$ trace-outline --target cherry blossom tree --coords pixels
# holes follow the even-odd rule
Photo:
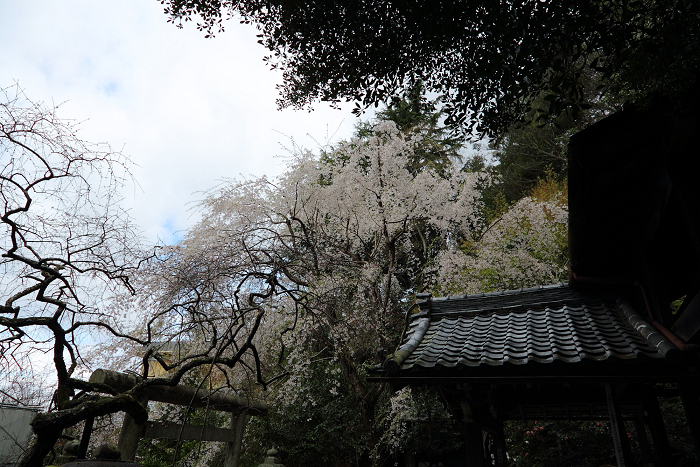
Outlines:
[[[371,136],[352,139],[324,152],[323,158],[306,151],[296,151],[286,172],[275,180],[263,178],[227,182],[208,194],[201,203],[202,220],[189,231],[181,243],[160,255],[147,279],[151,293],[146,296],[159,303],[178,303],[178,310],[191,299],[193,311],[209,318],[243,309],[245,303],[254,303],[250,313],[260,313],[260,330],[251,342],[261,353],[243,358],[251,373],[221,369],[231,381],[241,382],[251,374],[261,383],[268,384],[265,375],[284,376],[274,392],[279,407],[319,403],[304,390],[318,374],[318,362],[327,362],[330,395],[342,383],[356,407],[362,429],[370,428],[381,387],[364,382],[365,367],[376,363],[376,350],[392,348],[398,343],[410,295],[427,288],[438,272],[436,252],[467,237],[481,211],[477,186],[479,175],[447,167],[439,174],[431,170],[411,171],[409,157],[423,142],[421,132],[401,133],[392,122],[382,122],[372,129]],[[195,327],[188,342],[211,342],[221,326],[222,317],[213,328]],[[173,323],[172,308],[161,326]]]
[[[241,356],[239,367],[213,362],[219,378],[273,402],[273,410],[283,415],[264,426],[281,438],[267,441],[302,446],[305,453],[318,446],[317,461],[327,454],[320,446],[330,446],[362,464],[370,463],[369,452],[388,452],[374,447],[387,442],[376,419],[383,387],[365,383],[366,368],[377,363],[377,351],[397,346],[412,297],[416,292],[460,292],[550,283],[566,267],[560,257],[566,222],[565,198],[555,190],[543,190],[507,209],[493,222],[485,224],[480,188],[484,182],[484,174],[465,172],[448,166],[439,171],[411,169],[411,155],[425,147],[421,132],[400,132],[392,122],[381,122],[362,135],[318,155],[296,150],[285,173],[275,179],[230,180],[208,193],[199,205],[203,219],[186,234],[181,244],[164,251],[141,276],[148,291],[134,307],[162,311],[157,319],[147,318],[164,335],[173,334],[169,341],[178,340],[190,314],[201,314],[203,323],[192,327],[186,339],[188,349],[198,349],[205,354],[218,346],[222,325],[236,315],[242,331],[251,328],[250,322],[260,323],[249,343],[255,351]],[[251,382],[274,389],[262,394]],[[339,434],[335,428],[340,422],[347,430]],[[258,440],[267,439],[267,434],[257,430]]]
[[[133,291],[128,277],[143,256],[138,235],[125,211],[119,207],[119,189],[129,180],[128,159],[104,145],[92,145],[81,140],[76,136],[77,125],[56,116],[56,108],[29,101],[20,88],[16,85],[0,90],[0,247],[2,251],[0,285],[0,359],[8,374],[18,377],[29,370],[23,364],[44,353],[52,357],[56,384],[50,412],[37,415],[32,425],[38,440],[26,454],[23,465],[39,465],[64,428],[83,420],[88,415],[124,410],[146,414],[130,397],[103,400],[86,396],[82,391],[89,389],[76,372],[82,359],[81,344],[89,340],[88,333],[98,330],[120,335],[108,322],[99,304],[120,288]]]
[[[492,220],[473,241],[465,242],[457,248],[447,248],[440,253],[440,275],[435,287],[438,294],[469,294],[503,290],[510,290],[562,282],[568,278],[568,211],[565,184],[557,183],[551,175],[538,183],[530,195],[523,198]]]
[[[181,248],[146,250],[126,211],[120,207],[120,191],[131,179],[128,159],[105,144],[93,145],[77,137],[78,124],[58,117],[57,108],[30,101],[17,85],[0,90],[0,298],[0,374],[18,382],[33,370],[26,363],[41,361],[44,354],[50,358],[54,391],[48,411],[39,413],[31,423],[36,438],[26,451],[20,465],[28,467],[41,466],[65,430],[85,421],[119,412],[127,412],[138,424],[147,420],[148,412],[140,400],[145,389],[154,385],[176,385],[185,380],[204,382],[219,366],[227,369],[250,361],[262,381],[259,358],[253,340],[265,313],[260,305],[279,287],[253,268],[246,271],[247,275],[238,291],[234,282],[221,281],[226,272],[212,251],[206,255],[207,262],[195,260]],[[131,386],[89,380],[96,349],[117,351],[108,356],[116,370],[134,370],[139,375]],[[27,397],[20,384],[2,384],[2,399],[13,400]],[[156,365],[165,370],[159,377],[148,377]],[[227,387],[225,380],[216,387]]]

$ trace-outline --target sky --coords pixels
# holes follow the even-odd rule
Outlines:
[[[255,28],[232,21],[213,39],[206,39],[191,23],[182,30],[168,23],[159,0],[0,0],[0,88],[18,83],[31,100],[60,105],[58,116],[80,122],[79,138],[94,143],[106,142],[131,158],[136,182],[124,192],[124,202],[149,243],[174,243],[198,218],[192,204],[224,179],[266,175],[273,177],[283,172],[291,141],[312,150],[327,142],[350,138],[357,120],[350,104],[337,111],[324,102],[314,105],[314,112],[276,109],[277,87],[282,75],[269,69],[262,60],[266,51],[257,42]]]

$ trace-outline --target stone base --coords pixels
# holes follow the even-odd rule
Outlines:
[[[285,467],[281,463],[281,459],[277,456],[278,452],[276,449],[272,449],[267,452],[267,456],[264,461],[265,462],[261,464],[257,467]]]

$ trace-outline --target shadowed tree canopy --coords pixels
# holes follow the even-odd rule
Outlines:
[[[414,137],[419,136],[420,143],[413,152],[407,155],[407,169],[414,175],[425,170],[431,170],[442,176],[446,175],[453,163],[461,159],[459,152],[465,142],[457,134],[456,128],[442,125],[443,113],[439,100],[429,100],[425,95],[422,81],[417,81],[402,94],[392,98],[392,102],[383,110],[376,113],[376,122],[364,122],[356,125],[358,138],[366,138],[372,135],[375,124],[381,121],[390,121],[395,123],[398,130]]]
[[[693,0],[619,0],[607,1],[535,0],[508,2],[491,0],[428,2],[401,0],[162,0],[170,21],[179,25],[196,18],[199,27],[208,37],[223,30],[225,17],[236,17],[259,28],[259,42],[271,52],[266,61],[284,73],[279,106],[307,108],[315,101],[355,101],[360,108],[387,101],[419,78],[427,91],[443,95],[448,122],[495,136],[526,116],[534,99],[544,97],[544,106],[538,114],[552,116],[568,113],[574,117],[605,93],[623,94],[639,102],[659,92],[677,103],[685,103],[697,79],[700,44],[700,2]],[[598,89],[587,89],[585,76],[599,73],[602,84]]]

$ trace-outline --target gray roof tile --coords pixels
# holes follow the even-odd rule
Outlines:
[[[499,366],[506,364],[521,365],[533,362],[546,363],[554,362],[575,363],[586,360],[601,361],[612,359],[664,358],[667,352],[675,347],[646,322],[624,301],[612,295],[589,294],[575,290],[565,285],[479,295],[433,298],[420,302],[421,312],[414,316],[406,340],[393,357],[403,372],[445,368]]]

